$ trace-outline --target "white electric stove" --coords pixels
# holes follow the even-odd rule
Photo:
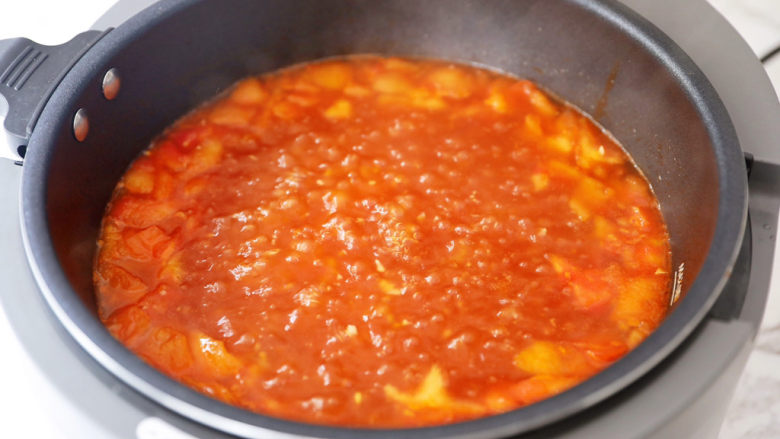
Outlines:
[[[6,160],[0,160],[0,271],[4,285],[0,291],[0,375],[3,379],[0,402],[0,438],[188,438],[210,435],[205,431],[177,428],[164,421],[166,412],[95,369],[95,363],[77,353],[78,349],[60,328],[36,290],[24,258],[18,219],[18,199],[21,168]],[[750,358],[720,433],[720,439],[780,437],[780,283],[775,279],[770,285],[770,294],[762,331],[758,337],[758,348]],[[0,39],[23,36],[44,44],[58,44],[91,27],[99,19],[102,24],[116,25],[125,17],[119,8],[109,11],[114,4],[112,0],[73,0],[66,2],[52,2],[48,0],[27,0],[0,6]],[[780,45],[780,0],[709,0],[741,33],[758,57],[768,55]],[[751,205],[753,246],[776,248],[777,213],[765,215],[763,210]],[[780,89],[780,54],[767,59],[765,65],[776,87]],[[765,272],[780,273],[780,263],[754,260],[752,264],[765,265]],[[138,8],[152,0],[122,0]],[[723,330],[723,337],[741,337],[744,333]],[[695,344],[688,349],[705,349],[709,347]],[[717,363],[719,354],[715,351],[712,362]]]

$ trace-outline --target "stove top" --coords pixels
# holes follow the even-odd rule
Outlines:
[[[0,412],[9,414],[0,427],[0,435],[7,437],[101,437],[176,438],[218,437],[212,432],[182,421],[122,385],[85,356],[54,319],[36,289],[25,260],[19,229],[18,197],[21,168],[6,160],[0,163],[0,206],[5,206],[0,221],[0,270],[6,286],[0,293],[0,344],[4,350],[0,375],[10,377],[0,397]],[[735,123],[751,129],[739,131],[740,140],[756,158],[750,180],[750,220],[752,239],[747,243],[730,285],[712,313],[687,343],[659,367],[610,402],[598,406],[599,416],[581,415],[556,434],[562,436],[626,437],[628,428],[663,425],[659,431],[632,431],[636,436],[684,431],[700,437],[715,437],[720,426],[722,398],[728,398],[747,358],[764,305],[764,292],[769,286],[780,202],[780,153],[772,144],[754,139],[752,130],[778,130],[761,124],[759,120],[735,119]],[[112,4],[105,0],[81,0],[51,3],[47,0],[25,0],[3,14],[20,20],[11,24],[0,16],[0,37],[25,36],[42,43],[57,44],[86,29]],[[702,50],[713,41],[678,23],[665,23],[659,27],[681,43],[699,65],[717,64],[720,50]],[[705,70],[733,114],[745,115],[741,107],[746,105],[741,87],[719,87],[719,83],[732,83],[728,70]],[[657,1],[654,7],[647,7],[648,0],[624,0],[654,21],[653,11],[665,7],[680,8],[679,20],[690,20],[686,7],[671,0]],[[753,41],[780,40],[780,23],[775,34],[770,23],[747,39],[754,49],[770,51],[773,43],[759,44]],[[733,60],[754,74],[762,68],[744,47],[737,48],[742,60]],[[714,5],[731,17],[740,17],[738,0],[711,0]],[[706,404],[691,405],[683,398],[675,398],[670,390],[684,388],[702,397]],[[113,8],[96,25],[97,29],[120,22],[125,15],[121,8]],[[751,105],[763,105],[766,114],[779,114],[776,99],[750,100]],[[714,10],[711,17],[696,17],[697,29],[708,29],[704,24],[720,24]],[[773,0],[753,0],[742,2],[757,9],[766,4],[775,5],[780,18],[780,6]],[[703,412],[715,422],[700,422]],[[740,46],[744,43],[732,38],[727,43]],[[151,0],[134,0],[136,7]],[[699,417],[683,415],[699,410]],[[776,70],[780,80],[780,55]]]

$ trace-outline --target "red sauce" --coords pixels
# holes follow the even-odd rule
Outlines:
[[[94,276],[101,317],[114,336],[162,372],[216,398],[255,411],[294,420],[333,425],[399,427],[440,424],[504,412],[561,392],[602,370],[639,343],[659,324],[667,310],[670,261],[668,239],[659,209],[648,184],[621,148],[586,116],[549,98],[530,82],[467,66],[429,61],[361,57],[308,64],[238,83],[230,93],[192,112],[167,130],[133,163],[117,187],[103,221]]]

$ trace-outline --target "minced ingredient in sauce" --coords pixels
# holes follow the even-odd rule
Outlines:
[[[648,184],[621,147],[584,115],[542,93],[533,83],[473,67],[443,62],[374,57],[356,57],[311,63],[240,82],[226,94],[192,112],[169,128],[132,164],[116,188],[102,223],[94,274],[100,317],[115,337],[160,371],[206,394],[249,410],[292,420],[341,426],[412,427],[460,421],[508,411],[564,391],[607,367],[643,340],[665,317],[669,295],[670,247],[659,207]]]

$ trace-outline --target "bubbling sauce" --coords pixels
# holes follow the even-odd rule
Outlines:
[[[413,427],[461,421],[512,410],[566,390],[602,370],[640,343],[666,316],[671,252],[659,206],[648,184],[622,148],[582,113],[549,97],[530,82],[473,67],[445,62],[375,57],[356,57],[316,62],[241,81],[226,94],[188,114],[167,130],[132,164],[116,188],[102,223],[94,274],[100,317],[113,335],[158,370],[212,397],[263,414],[318,424],[373,427]]]

